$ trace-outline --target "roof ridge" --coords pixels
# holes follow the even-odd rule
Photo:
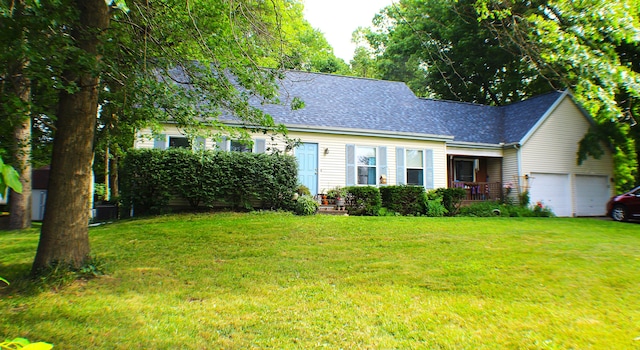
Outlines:
[[[319,75],[331,77],[344,78],[359,80],[365,80],[379,82],[390,83],[401,84],[406,86],[406,83],[401,81],[397,81],[381,79],[353,76],[331,73],[319,72],[315,72],[293,69],[286,69],[283,71],[288,72],[308,74]]]
[[[419,97],[418,99],[420,100],[438,102],[442,102],[456,104],[470,105],[472,106],[487,107],[494,108],[499,106],[493,106],[479,103],[460,101],[447,100],[443,99],[431,98]]]

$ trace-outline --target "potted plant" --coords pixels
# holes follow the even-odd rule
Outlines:
[[[339,209],[344,209],[345,205],[345,200],[347,193],[346,188],[343,188],[338,186],[328,191],[327,196],[334,199],[335,206]]]

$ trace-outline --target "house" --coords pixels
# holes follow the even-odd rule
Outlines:
[[[256,105],[288,128],[290,137],[299,139],[302,143],[292,152],[299,160],[299,181],[315,193],[321,193],[337,186],[366,185],[380,186],[401,184],[418,185],[426,188],[459,187],[467,190],[467,201],[496,200],[507,194],[516,198],[518,193],[529,191],[531,203],[541,202],[559,216],[593,216],[605,214],[605,203],[612,194],[613,162],[611,153],[607,151],[601,159],[589,159],[580,165],[576,164],[578,145],[593,121],[576,103],[568,91],[550,93],[506,106],[500,107],[417,98],[404,83],[315,73],[287,71],[281,83],[280,104]],[[188,139],[175,125],[166,125],[163,134],[150,138],[150,130],[141,130],[135,147],[142,148],[191,147]],[[197,140],[198,146],[211,149],[262,152],[283,146],[259,133],[253,135],[254,146],[247,147],[233,140]],[[304,101],[304,108],[293,110],[287,104],[296,97]]]

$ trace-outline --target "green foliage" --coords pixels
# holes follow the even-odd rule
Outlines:
[[[475,217],[491,217],[495,216],[510,217],[553,217],[554,215],[550,208],[546,207],[540,202],[533,206],[524,206],[504,204],[498,202],[486,201],[469,204],[461,207],[458,216]]]
[[[292,204],[291,199],[297,187],[297,164],[294,157],[278,154],[258,154],[243,152],[228,152],[206,151],[194,152],[184,149],[174,149],[162,150],[130,150],[124,160],[121,183],[123,203],[125,207],[133,206],[136,215],[154,214],[167,210],[167,206],[172,198],[185,198],[194,209],[202,205],[209,206],[223,204],[234,209],[242,209],[251,210],[259,202],[264,208],[279,209],[290,209]]]
[[[446,213],[450,216],[455,216],[458,212],[461,204],[466,195],[466,191],[461,188],[439,188],[435,190],[436,195],[442,198],[442,203],[446,209]]]
[[[530,201],[530,195],[528,191],[523,191],[523,192],[519,194],[519,205],[522,207],[526,207],[529,205]]]
[[[349,215],[364,216],[374,216],[378,214],[382,206],[382,202],[380,192],[378,188],[373,186],[351,186],[346,188],[347,192],[347,200],[346,205]]]
[[[12,340],[6,340],[0,343],[0,350],[17,350],[19,349],[24,350],[48,350],[53,348],[53,345],[48,343],[42,342],[31,343],[30,341],[24,338],[15,338]]]
[[[347,189],[348,188],[337,186],[333,188],[329,190],[328,190],[326,194],[328,199],[338,199],[342,198],[342,199],[346,198],[347,194]]]
[[[308,195],[303,195],[298,198],[294,207],[294,210],[297,215],[307,216],[308,215],[315,215],[319,208],[319,204],[312,196]]]
[[[0,195],[4,195],[6,189],[10,188],[19,193],[23,192],[22,191],[22,185],[19,179],[19,174],[14,168],[9,165],[4,163],[1,156],[0,158]]]
[[[310,196],[311,194],[309,189],[307,186],[300,184],[299,184],[297,188],[297,191],[298,195],[303,196],[301,195],[306,195]]]
[[[443,203],[443,198],[434,190],[429,190],[426,195],[427,199],[426,200],[426,204],[427,208],[426,215],[430,217],[440,217],[445,216],[448,212],[446,208]]]
[[[427,196],[424,188],[420,186],[385,186],[379,188],[381,196],[382,206],[387,208],[392,211],[400,213],[402,215],[414,215],[419,216],[425,214],[427,210]]]
[[[36,279],[30,281],[28,284],[20,283],[15,283],[15,289],[18,290],[22,289],[35,291],[37,290],[42,291],[50,289],[59,289],[71,285],[74,281],[91,279],[100,276],[105,275],[107,269],[105,260],[90,256],[86,260],[79,268],[75,268],[68,264],[54,263],[49,266],[45,269],[38,270],[35,275]]]
[[[614,153],[616,186],[619,190],[628,189],[639,181],[640,127],[634,126],[640,118],[640,28],[640,2],[633,0],[610,2],[561,0],[552,2],[516,0],[512,1],[490,0],[459,1],[453,0],[402,0],[384,9],[374,20],[374,28],[361,29],[360,33],[376,51],[376,60],[379,78],[404,81],[417,95],[493,105],[503,105],[553,90],[571,89],[575,98],[596,121],[595,128],[582,140],[577,157],[579,163],[590,157],[598,158],[609,145]]]
[[[127,209],[133,207],[135,215],[142,215],[157,214],[164,210],[172,197],[172,181],[170,171],[166,168],[165,161],[165,152],[156,149],[144,150],[130,150],[127,154],[123,161],[120,177],[122,208],[127,213]]]
[[[1,277],[0,278],[0,282],[4,283],[4,284],[8,285],[10,284],[9,281]]]

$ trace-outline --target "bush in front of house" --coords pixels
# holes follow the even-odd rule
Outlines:
[[[399,185],[397,186],[385,186],[380,188],[382,207],[387,208],[388,211],[395,212],[404,215],[414,215],[418,216],[426,214],[427,208],[427,197],[424,187],[418,186]]]
[[[346,188],[347,196],[347,201],[346,205],[349,215],[364,216],[376,216],[380,211],[381,207],[381,198],[380,191],[377,187],[371,186],[351,186]]]
[[[466,195],[466,191],[461,188],[436,188],[436,194],[442,198],[442,203],[447,211],[447,215],[451,216],[455,216],[458,212],[462,203],[462,201]]]
[[[441,217],[445,216],[448,212],[443,203],[443,199],[441,195],[435,190],[431,190],[426,193],[426,215],[430,217]]]
[[[294,206],[294,210],[295,214],[305,216],[309,215],[313,215],[317,212],[319,208],[319,204],[312,196],[308,195],[303,195],[298,197]]]
[[[167,168],[165,160],[165,152],[157,149],[149,149],[145,150],[132,150],[124,157],[120,173],[120,185],[123,215],[127,215],[133,203],[136,215],[156,214],[162,212],[166,207],[173,196],[172,189],[172,178],[170,172]]]
[[[158,150],[154,149],[139,149],[128,152],[123,163],[121,181],[123,207],[129,207],[133,204],[136,215],[155,214],[164,211],[172,198],[185,198],[193,209],[203,205],[208,207],[220,203],[235,209],[252,209],[254,204],[260,203],[263,208],[291,210],[293,205],[292,197],[297,188],[297,163],[294,157],[280,154],[258,154],[242,152],[232,152],[210,151],[193,152],[185,149]]]
[[[552,211],[541,203],[537,203],[533,205],[524,206],[508,204],[502,204],[498,202],[490,201],[485,202],[479,202],[461,207],[458,216],[477,217],[489,217],[493,216],[512,217],[553,217],[554,215]]]

